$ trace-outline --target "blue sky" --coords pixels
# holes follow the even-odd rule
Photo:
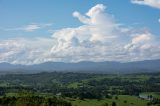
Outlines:
[[[81,13],[85,13],[88,9],[99,3],[106,5],[108,9],[108,13],[112,14],[118,22],[123,24],[127,26],[131,26],[142,27],[150,29],[151,32],[157,34],[158,36],[160,32],[159,27],[160,29],[160,23],[158,23],[158,20],[160,16],[160,10],[155,8],[152,8],[148,6],[143,6],[131,4],[130,0],[93,0],[95,1],[87,0],[84,1],[80,0],[70,0],[66,2],[66,0],[31,0],[33,1],[27,0],[0,0],[0,11],[1,15],[0,20],[0,26],[1,30],[0,33],[0,37],[1,39],[6,38],[4,39],[15,37],[24,37],[45,36],[50,36],[50,34],[47,30],[56,30],[57,29],[67,27],[73,27],[81,25],[81,23],[76,19],[72,17],[72,13],[76,10],[80,11]],[[20,31],[7,31],[3,29],[8,29],[12,28],[21,27],[32,23],[39,24],[44,24],[49,23],[54,25],[51,26],[46,30],[39,30],[31,33]]]
[[[160,32],[160,22],[158,21],[160,18],[160,0],[145,0],[141,1],[137,0],[71,0],[68,1],[64,0],[0,0],[0,62],[7,62],[17,64],[35,64],[44,62],[49,61],[62,61],[66,62],[89,61],[120,61],[124,62],[129,61],[135,61],[151,59],[160,59],[160,48],[159,44]]]

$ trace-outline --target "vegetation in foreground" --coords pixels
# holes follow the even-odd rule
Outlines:
[[[0,106],[159,106],[160,104],[160,73],[138,74],[117,75],[101,74],[77,73],[70,73],[56,72],[48,73],[44,73],[32,74],[9,74],[0,76]]]

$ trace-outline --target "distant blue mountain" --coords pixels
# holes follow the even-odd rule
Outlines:
[[[76,72],[81,72],[104,73],[130,73],[147,72],[160,72],[160,60],[144,60],[146,61],[141,61],[131,62],[123,63],[111,61],[100,62],[96,62],[84,61],[76,63],[72,63],[54,62],[49,62],[33,65],[15,65],[7,63],[0,63],[0,72],[17,72],[32,73],[36,73],[45,71],[49,72],[56,71]]]

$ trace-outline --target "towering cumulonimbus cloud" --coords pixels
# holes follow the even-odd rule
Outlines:
[[[73,13],[73,17],[77,18],[83,25],[75,28],[65,28],[58,30],[54,32],[51,38],[47,38],[25,39],[16,39],[8,40],[0,42],[0,61],[4,61],[12,63],[25,64],[35,64],[50,61],[76,62],[81,61],[122,61],[120,62],[134,61],[150,59],[160,59],[160,46],[159,39],[149,31],[138,30],[135,28],[129,28],[117,23],[115,19],[111,15],[106,12],[106,7],[102,4],[98,4],[93,7],[86,13],[84,15],[76,11]]]
[[[105,11],[106,7],[102,4],[97,4],[97,5],[93,7],[84,15],[83,15],[78,12],[77,11],[73,13],[73,16],[79,19],[79,21],[85,24],[77,28],[65,28],[58,31],[54,33],[52,37],[55,41],[55,47],[54,45],[51,51],[55,56],[59,57],[63,56],[62,60],[66,57],[68,56],[70,61],[91,60],[89,61],[105,61],[109,60],[120,61],[133,61],[146,59],[159,58],[158,54],[160,50],[159,45],[155,42],[158,42],[154,39],[154,35],[147,31],[140,31],[135,29],[131,29],[121,26],[115,22],[115,20],[111,15],[106,13]],[[147,51],[150,53],[145,53]]]

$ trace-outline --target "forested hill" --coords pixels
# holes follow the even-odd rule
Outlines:
[[[145,61],[141,61],[133,62],[123,63],[111,61],[101,62],[93,62],[85,61],[76,63],[72,63],[54,62],[49,62],[33,65],[15,65],[7,63],[0,63],[0,72],[21,72],[32,73],[36,73],[46,71],[50,72],[55,71],[80,72],[90,72],[107,73],[130,73],[147,72],[159,72],[160,70],[160,60],[147,60]]]

